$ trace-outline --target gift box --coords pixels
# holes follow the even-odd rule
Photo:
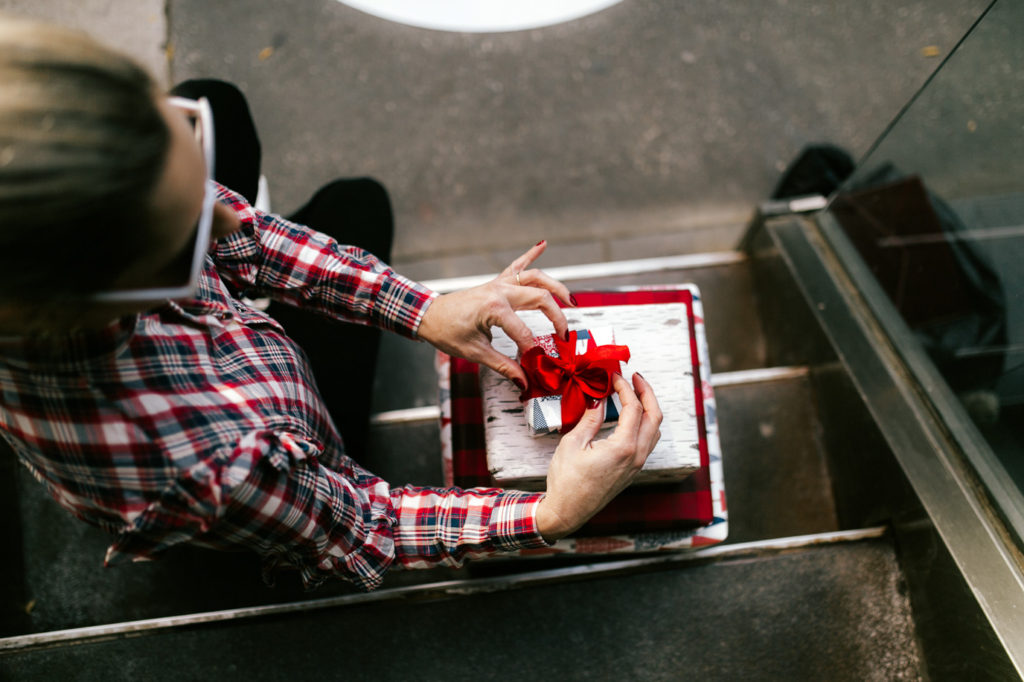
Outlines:
[[[529,557],[568,553],[578,554],[643,552],[655,550],[677,550],[703,547],[723,541],[728,535],[727,511],[714,396],[710,383],[710,368],[704,336],[701,303],[696,286],[674,286],[610,292],[575,292],[580,306],[681,302],[687,305],[694,373],[697,411],[700,415],[700,468],[681,482],[635,486],[624,491],[576,533],[543,550],[521,550],[514,555]],[[463,487],[494,486],[495,482],[488,469],[484,431],[485,420],[479,368],[476,364],[438,353],[437,357],[441,413],[441,447],[445,484]]]
[[[564,309],[571,329],[613,329],[615,344],[629,347],[629,361],[621,365],[622,375],[629,381],[634,371],[639,371],[653,388],[664,416],[660,440],[635,480],[639,484],[679,481],[694,472],[700,465],[700,436],[695,377],[696,358],[691,350],[690,310],[686,303],[667,302],[657,304],[596,306]],[[520,391],[512,382],[488,368],[482,368],[480,377],[484,408],[484,423],[488,469],[498,485],[525,490],[543,490],[551,457],[561,437],[559,433],[536,435],[523,426],[525,407],[520,400]],[[537,338],[554,332],[550,320],[538,310],[517,313]],[[514,342],[499,329],[494,329],[493,346],[500,352],[515,358],[518,350]]]
[[[560,393],[529,398],[523,408],[530,435],[537,436],[562,431],[563,422],[563,399]],[[591,330],[582,329],[569,332],[568,344],[572,345],[576,354],[582,356],[600,346],[615,346],[614,330],[599,328]],[[603,429],[617,422],[622,403],[616,394],[612,394],[606,402]],[[554,358],[560,357],[555,336],[551,334],[535,338],[538,347],[547,355]],[[621,373],[621,367],[617,370]]]

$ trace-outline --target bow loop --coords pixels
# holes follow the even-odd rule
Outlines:
[[[542,347],[536,345],[521,356],[521,364],[529,382],[529,388],[521,394],[520,400],[552,395],[561,395],[562,434],[569,432],[579,421],[588,407],[592,407],[600,400],[609,396],[613,391],[612,376],[620,371],[620,362],[629,361],[630,354],[627,346],[607,345],[594,347],[579,355],[575,352],[577,332],[570,332],[568,341],[553,337],[558,357],[548,356]]]

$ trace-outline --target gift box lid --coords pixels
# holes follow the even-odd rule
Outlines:
[[[701,389],[698,358],[692,353],[691,338],[697,331],[691,323],[692,306],[684,301],[643,305],[618,305],[564,309],[571,329],[613,329],[615,344],[629,346],[630,360],[622,365],[623,375],[629,381],[634,371],[639,371],[653,388],[664,416],[661,428],[662,436],[635,480],[637,484],[679,481],[700,467],[700,435],[698,404]],[[515,384],[488,368],[482,368],[480,376],[483,399],[487,464],[496,484],[526,490],[542,490],[552,455],[561,437],[558,433],[536,435],[524,422],[524,407]],[[526,311],[518,313],[536,337],[554,332],[550,321],[540,311]],[[496,349],[512,358],[518,353],[515,343],[496,327],[493,344]]]

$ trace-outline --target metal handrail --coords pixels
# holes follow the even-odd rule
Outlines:
[[[896,311],[838,227],[830,223],[827,214],[819,214],[812,220],[790,217],[767,224],[769,232],[903,470],[1018,673],[1024,676],[1024,558],[1011,538],[1012,518],[1024,509],[1008,502],[1013,494],[1006,481],[993,480],[996,503],[1012,504],[1000,515],[985,496],[977,477],[987,484],[995,472],[987,458],[992,452],[962,411]],[[976,467],[980,461],[989,468],[972,469],[968,461]]]

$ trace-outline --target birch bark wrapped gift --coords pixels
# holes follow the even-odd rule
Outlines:
[[[634,371],[639,371],[653,388],[664,416],[661,439],[634,481],[639,484],[682,480],[700,466],[700,437],[696,404],[695,362],[692,356],[688,305],[681,303],[657,303],[646,305],[621,305],[564,309],[571,329],[613,329],[615,344],[629,347],[630,360],[622,365],[622,375],[629,381]],[[543,490],[549,462],[562,435],[553,433],[534,436],[523,424],[525,409],[518,390],[513,383],[488,368],[481,368],[480,378],[484,404],[484,431],[488,469],[497,485],[528,490]],[[537,338],[554,332],[550,321],[539,311],[523,311],[518,313]],[[494,348],[510,357],[518,355],[515,343],[498,328],[493,328]]]
[[[566,433],[576,425],[586,409],[594,406],[597,401],[607,397],[605,412],[605,424],[617,422],[621,404],[611,388],[611,373],[621,373],[621,362],[629,359],[628,347],[615,344],[613,330],[606,329],[569,331],[569,340],[563,341],[553,334],[535,338],[537,345],[522,355],[520,361],[529,382],[529,388],[520,398],[527,398],[524,410],[529,431],[534,436],[555,432]]]

